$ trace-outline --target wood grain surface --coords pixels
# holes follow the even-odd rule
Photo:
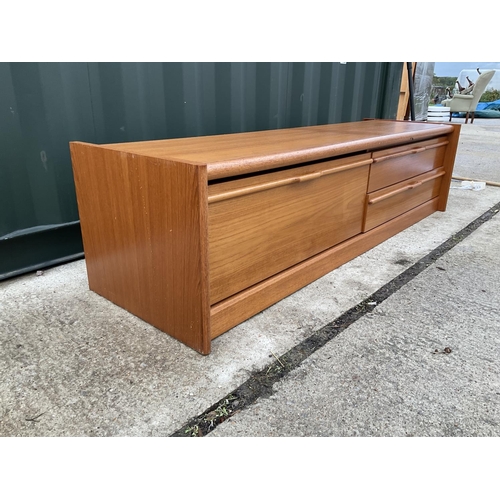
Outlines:
[[[456,154],[458,147],[461,125],[459,124],[453,124],[453,129],[447,137],[448,143],[443,164],[445,171],[445,175],[442,180],[439,195],[438,211],[445,211],[447,204],[452,176],[455,162]]]
[[[202,353],[209,354],[213,338],[437,210],[445,210],[461,125],[383,120],[368,120],[361,122],[191,138],[103,145],[70,142],[70,146],[90,289]]]
[[[304,180],[236,197],[209,204],[209,242],[210,302],[213,304],[292,266],[336,244],[361,232],[369,164],[345,170],[341,166],[356,160],[340,160],[292,170],[255,177],[251,181],[265,184],[292,177],[296,179],[304,178]],[[223,186],[230,191],[242,184],[242,180]],[[311,172],[323,170],[329,170],[329,174],[317,177]],[[364,154],[357,162],[369,156]],[[339,171],[335,174],[335,166],[340,167]]]
[[[211,308],[211,326],[212,338],[217,337],[231,328],[298,290],[359,255],[433,213],[437,210],[438,200],[437,198],[419,206],[392,220],[388,223],[380,226],[369,232],[359,235],[329,249],[275,276],[244,291],[218,303]]]
[[[452,125],[440,123],[425,123],[384,120],[370,120],[366,121],[324,125],[211,136],[137,142],[105,145],[106,148],[196,165],[207,165],[208,180],[221,178],[328,158],[340,155],[356,153],[363,150],[384,148],[448,134],[452,131]]]
[[[83,143],[70,143],[88,276],[90,289],[202,353],[210,352],[207,252],[207,231],[206,208],[207,185],[205,169],[106,149]]]
[[[428,141],[424,141],[373,153],[373,158],[374,162],[371,169],[368,192],[372,192],[379,189],[389,186],[423,173],[443,166],[446,149],[448,142],[446,136]]]
[[[366,217],[363,231],[368,231],[416,207],[421,204],[438,197],[440,190],[442,180],[445,173],[444,167],[423,174],[402,182],[374,192],[367,195]]]

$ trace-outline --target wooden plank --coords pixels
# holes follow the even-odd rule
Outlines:
[[[90,289],[94,291],[203,354],[210,352],[208,277],[207,223],[206,204],[207,191],[206,168],[180,164],[111,150],[83,143],[70,144]]]
[[[434,199],[414,209],[371,231],[352,238],[275,276],[217,304],[213,305],[211,309],[211,326],[212,338],[216,337],[268,307],[340,266],[365,252],[433,213],[437,210],[438,199]]]
[[[407,65],[406,61],[403,65],[401,84],[400,89],[400,93],[396,118],[398,120],[404,120],[408,118],[409,112],[409,96],[410,98],[408,75]],[[416,66],[417,63],[413,62],[412,65],[412,77],[414,77]]]
[[[483,181],[486,185],[497,186],[495,187],[500,187],[500,182],[493,181],[487,180],[476,179],[465,177],[458,176],[454,175],[453,178],[455,180],[467,181],[474,182],[483,183]]]

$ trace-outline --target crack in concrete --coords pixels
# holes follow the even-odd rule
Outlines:
[[[202,437],[213,431],[217,426],[237,413],[248,407],[261,398],[268,398],[274,393],[273,386],[293,370],[300,366],[302,362],[342,332],[408,283],[485,223],[493,218],[500,211],[500,202],[491,208],[461,230],[456,233],[399,275],[384,285],[371,295],[320,329],[279,357],[274,356],[276,360],[259,371],[252,374],[250,378],[230,393],[170,435],[170,437]]]

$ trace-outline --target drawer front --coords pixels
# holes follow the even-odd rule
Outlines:
[[[368,192],[372,192],[411,178],[415,176],[443,166],[444,162],[446,147],[448,143],[447,137],[441,137],[436,139],[410,144],[373,153],[373,163],[371,167],[369,181]]]
[[[434,198],[438,197],[440,190],[442,180],[445,173],[445,168],[440,168],[413,178],[409,180],[381,190],[368,194],[366,198],[366,216],[363,231],[366,232]]]
[[[367,154],[345,160],[336,160],[280,172],[209,186],[209,206],[208,213],[210,300],[213,304],[280,272],[362,231],[364,207],[371,157]]]

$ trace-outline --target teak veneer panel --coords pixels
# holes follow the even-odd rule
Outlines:
[[[209,203],[209,243],[210,303],[215,303],[263,280],[361,232],[365,198],[370,162],[369,155],[360,155],[356,162],[339,160],[252,178],[254,187],[256,181],[275,187]],[[240,180],[224,185],[228,191],[242,189]],[[282,186],[279,181],[298,180]],[[362,165],[342,170],[352,165]]]
[[[401,214],[439,196],[442,178],[445,173],[444,169],[440,168],[412,178],[411,179],[371,193],[367,196],[366,219],[363,230],[365,232],[396,217]]]
[[[360,122],[346,123],[221,135],[113,144],[107,144],[105,148],[195,165],[206,165],[208,180],[226,178],[232,176],[340,156],[360,152],[364,150],[374,150],[413,142],[448,134],[453,131],[453,124],[408,122],[402,121],[368,120]]]
[[[210,349],[208,284],[207,257],[206,170],[188,165],[180,165],[169,161],[113,151],[80,143],[71,143],[71,151],[88,276],[90,289],[202,353],[208,353]]]
[[[443,166],[445,157],[446,147],[448,141],[446,137],[439,137],[441,138],[416,143],[373,153],[373,163],[370,174],[368,192],[371,192]]]
[[[204,137],[101,145],[72,142],[70,146],[90,289],[202,353],[209,354],[213,338],[437,210],[445,210],[461,126],[454,124],[407,122],[388,120],[368,120],[361,122]]]
[[[273,277],[213,306],[211,310],[211,326],[212,338],[215,338],[233,327],[305,286],[372,248],[433,213],[437,210],[438,200],[434,199],[429,201],[382,225],[369,232],[350,239],[303,262]]]

